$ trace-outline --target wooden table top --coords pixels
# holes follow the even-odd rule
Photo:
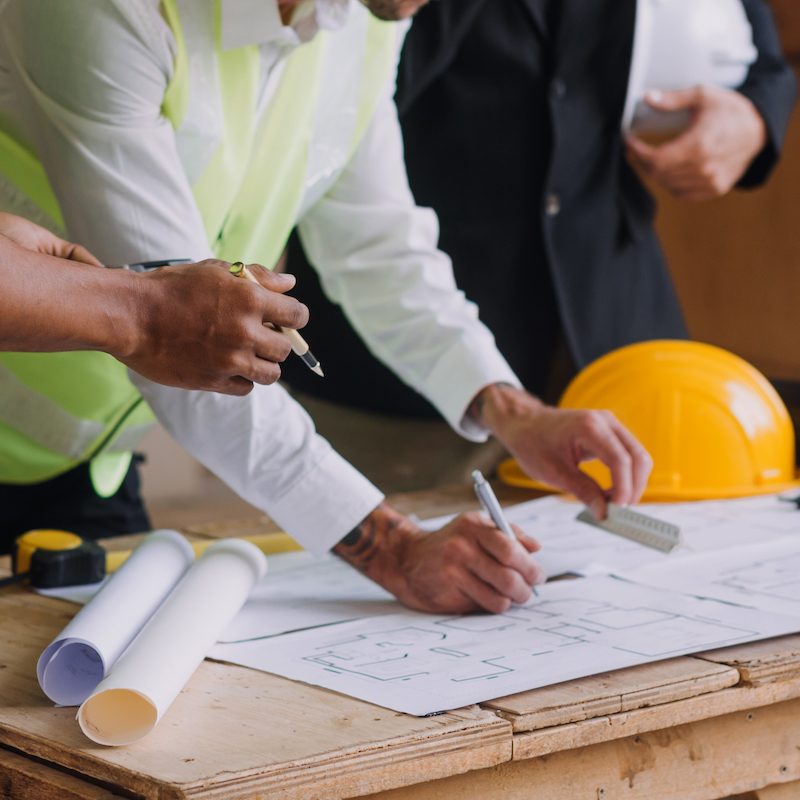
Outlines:
[[[153,732],[138,744],[123,748],[104,748],[84,738],[75,720],[75,708],[56,708],[43,696],[36,681],[35,664],[40,653],[77,610],[75,606],[12,587],[0,592],[0,744],[145,798],[279,798],[283,800],[356,797],[652,731],[800,697],[800,636],[792,636],[617,671],[527,692],[428,718],[412,717],[318,688],[240,667],[205,661]],[[471,506],[471,493],[461,488],[394,498],[397,505],[426,517]],[[263,518],[218,526],[195,526],[186,532],[201,538],[274,531],[272,523]],[[528,500],[530,493],[502,491],[502,501]]]

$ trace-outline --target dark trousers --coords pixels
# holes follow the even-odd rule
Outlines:
[[[100,498],[92,486],[87,463],[48,481],[30,485],[0,484],[0,553],[10,553],[16,537],[32,529],[49,528],[69,531],[90,539],[147,531],[151,525],[140,495],[138,471],[135,458],[120,488],[111,498]]]

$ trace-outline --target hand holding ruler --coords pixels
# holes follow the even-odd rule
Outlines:
[[[681,543],[680,527],[609,502],[607,509],[607,516],[605,520],[597,520],[588,508],[583,510],[576,518],[577,520],[600,528],[606,531],[666,553],[670,552]]]

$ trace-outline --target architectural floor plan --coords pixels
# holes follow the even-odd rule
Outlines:
[[[646,587],[611,577],[593,577],[547,584],[531,602],[501,615],[431,616],[408,611],[264,640],[216,646],[210,656],[312,683],[400,711],[423,715],[609,670],[791,632],[798,628],[798,620]]]

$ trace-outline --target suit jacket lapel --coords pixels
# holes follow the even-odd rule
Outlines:
[[[526,10],[536,31],[543,41],[546,41],[548,34],[548,23],[546,11],[547,2],[560,2],[560,0],[519,0],[524,9]]]

